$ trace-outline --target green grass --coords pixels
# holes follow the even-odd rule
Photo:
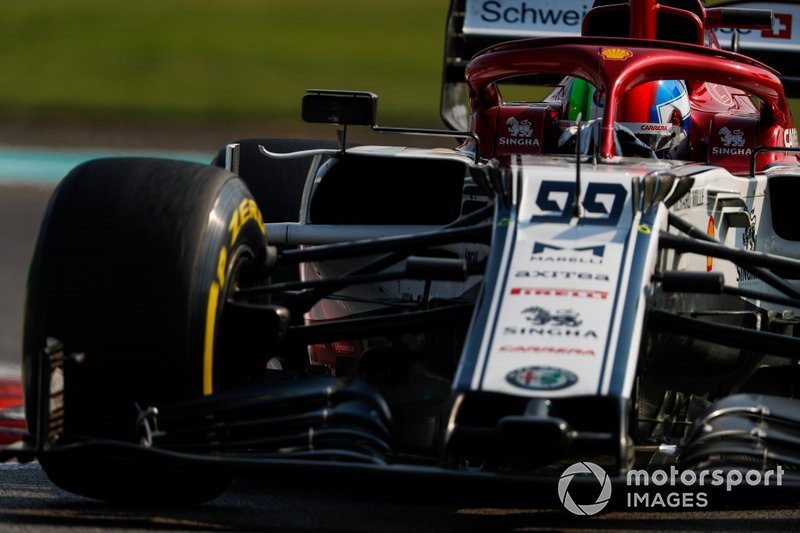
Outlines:
[[[0,0],[0,117],[34,120],[84,119],[163,120],[193,119],[258,122],[262,121],[299,122],[300,99],[306,88],[366,89],[380,94],[379,123],[386,125],[440,126],[438,114],[445,22],[449,0]],[[795,116],[800,111],[797,100],[791,101]]]
[[[19,0],[2,0],[0,7],[0,115],[29,118],[71,117],[224,118],[231,120],[299,120],[299,103],[305,88],[367,89],[380,94],[379,116],[382,123],[429,124],[437,119],[447,0]]]

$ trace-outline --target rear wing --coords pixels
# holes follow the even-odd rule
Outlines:
[[[441,117],[450,129],[469,130],[470,114],[464,72],[467,64],[474,55],[485,48],[516,39],[581,36],[587,13],[594,7],[598,8],[589,18],[586,34],[661,39],[707,45],[714,37],[705,33],[712,26],[722,47],[729,50],[738,48],[740,52],[759,60],[779,70],[788,95],[800,96],[800,61],[792,60],[800,50],[800,5],[788,1],[760,2],[735,0],[706,9],[700,0],[451,0],[447,22],[441,98]],[[652,35],[630,35],[632,31],[649,26],[636,19],[642,13],[641,6],[656,5],[660,11],[655,21],[651,20]],[[540,79],[538,83],[557,83],[558,79]],[[777,15],[771,20],[769,9]],[[741,29],[757,26],[764,29]]]

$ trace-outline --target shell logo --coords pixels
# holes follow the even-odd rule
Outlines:
[[[631,50],[618,48],[607,48],[600,51],[600,55],[604,58],[610,60],[625,60],[633,55],[633,53]]]

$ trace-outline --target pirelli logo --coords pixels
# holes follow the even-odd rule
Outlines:
[[[607,299],[608,295],[607,291],[559,288],[528,288],[516,287],[511,289],[510,294],[513,296],[546,296],[565,297],[580,298],[603,299]]]

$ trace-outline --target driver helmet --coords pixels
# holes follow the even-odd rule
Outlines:
[[[639,85],[624,95],[620,103],[617,119],[618,123],[632,132],[637,139],[650,148],[658,158],[673,159],[686,159],[689,155],[689,132],[691,121],[688,91],[684,82],[680,80],[660,80]],[[585,121],[602,117],[604,102],[602,97],[591,84],[580,78],[572,78],[566,87],[565,112],[567,120],[577,120],[579,113]]]

